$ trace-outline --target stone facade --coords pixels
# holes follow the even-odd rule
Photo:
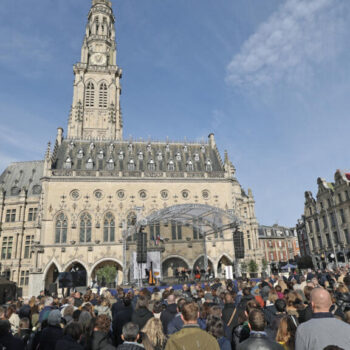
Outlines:
[[[295,260],[296,257],[300,255],[299,245],[297,237],[296,230],[292,228],[288,228],[278,225],[268,226],[260,225],[259,228],[259,240],[260,248],[262,249],[265,261],[269,264],[272,270],[276,269],[280,266],[286,264],[291,260]]]
[[[246,259],[254,259],[260,264],[262,256],[258,240],[258,225],[255,214],[255,204],[251,189],[245,192],[237,180],[234,168],[226,152],[223,160],[220,155],[213,134],[209,135],[208,141],[204,143],[135,141],[122,139],[123,127],[120,106],[120,88],[121,69],[116,65],[115,22],[110,0],[94,0],[88,16],[88,23],[82,48],[81,62],[74,66],[73,107],[69,118],[67,138],[64,137],[63,129],[59,127],[53,149],[49,145],[43,161],[11,164],[0,177],[1,271],[24,288],[24,295],[33,295],[56,280],[58,272],[70,271],[74,268],[85,270],[88,284],[95,278],[97,269],[107,263],[117,266],[118,273],[116,283],[122,283],[124,270],[128,279],[132,278],[132,254],[136,249],[135,237],[123,238],[123,233],[140,211],[146,217],[156,211],[179,204],[205,204],[234,214],[241,219],[241,229],[244,234]],[[205,245],[194,226],[160,222],[159,226],[147,227],[148,237],[148,249],[160,250],[163,275],[170,277],[178,265],[191,269],[200,262],[205,251],[215,274],[220,274],[224,266],[235,263],[232,229],[216,233],[207,239]],[[158,235],[164,239],[158,243],[150,237]]]
[[[304,213],[305,229],[309,248],[314,265],[318,267],[324,267],[328,265],[347,263],[350,257],[350,174],[343,171],[337,170],[334,177],[334,182],[329,182],[319,177],[317,181],[318,187],[318,191],[315,199],[310,191],[305,192],[305,204]]]

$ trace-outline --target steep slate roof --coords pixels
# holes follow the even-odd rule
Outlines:
[[[18,196],[24,186],[28,191],[28,195],[40,195],[41,191],[41,187],[40,180],[43,175],[44,161],[30,161],[26,162],[21,162],[11,163],[3,172],[0,177],[0,188],[5,190],[7,196]]]
[[[205,172],[207,162],[210,161],[213,172],[224,172],[222,161],[216,149],[212,149],[208,144],[195,144],[156,142],[147,142],[137,141],[133,142],[125,141],[110,142],[102,141],[79,141],[63,140],[61,145],[53,152],[52,163],[52,169],[64,169],[68,158],[71,162],[71,170],[88,170],[85,165],[92,160],[93,166],[92,170],[108,170],[107,163],[113,162],[115,171],[128,171],[129,160],[133,160],[135,165],[135,171],[149,171],[148,164],[153,161],[155,165],[155,171],[168,171],[168,165],[169,161],[173,161],[175,167],[174,172],[186,172],[187,161],[191,161],[193,165],[193,172]],[[181,160],[177,160],[177,156],[181,156]]]

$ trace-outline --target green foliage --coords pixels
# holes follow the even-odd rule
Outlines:
[[[265,272],[266,272],[268,265],[268,263],[263,257],[262,262],[262,271]]]
[[[106,283],[106,284],[110,284],[114,282],[117,274],[117,270],[115,266],[110,265],[106,265],[98,269],[96,273],[98,282],[100,283],[104,279]]]
[[[258,270],[258,266],[256,262],[254,261],[256,260],[250,260],[248,264],[248,268],[250,273],[256,273]]]
[[[241,272],[244,273],[246,272],[248,267],[246,262],[244,261],[240,263]]]

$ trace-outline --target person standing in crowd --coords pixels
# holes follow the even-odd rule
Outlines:
[[[15,336],[21,339],[24,345],[26,345],[29,341],[30,337],[32,333],[30,327],[30,322],[29,318],[25,317],[24,317],[20,319],[19,323],[19,327],[18,332]]]
[[[139,350],[144,349],[143,345],[139,344],[137,341],[139,340],[140,336],[139,332],[139,328],[137,324],[130,322],[123,326],[122,332],[122,336],[123,344],[119,345],[116,350]]]
[[[178,332],[172,335],[168,340],[165,350],[194,350],[198,349],[205,350],[220,350],[219,345],[216,339],[205,331],[201,330],[197,322],[199,315],[199,308],[197,304],[193,302],[187,302],[182,309],[182,318],[184,325],[182,329]]]
[[[25,350],[24,344],[21,339],[14,337],[11,333],[11,326],[8,320],[0,320],[0,342],[1,346],[5,348],[7,350]]]
[[[276,339],[277,342],[282,345],[285,350],[294,350],[295,348],[295,336],[298,324],[296,317],[292,315],[287,315],[289,316],[285,316],[280,320],[277,332]]]
[[[175,296],[174,294],[170,294],[167,299],[167,304],[168,304],[166,308],[161,314],[160,319],[162,323],[164,332],[166,333],[167,331],[168,325],[172,319],[176,316],[177,312],[177,306]]]
[[[259,309],[253,309],[249,314],[249,325],[251,329],[249,338],[242,342],[237,346],[237,350],[254,350],[259,349],[280,350],[284,350],[282,346],[276,342],[269,339],[265,331],[266,323],[265,317],[263,311]]]
[[[332,305],[331,297],[328,291],[321,287],[317,288],[314,288],[311,293],[311,305],[313,312],[312,319],[299,325],[296,334],[296,350],[317,350],[322,349],[328,345],[336,345],[345,349],[350,349],[350,339],[349,335],[350,331],[350,325],[335,318],[329,311]]]
[[[177,313],[173,319],[169,322],[166,334],[169,335],[170,335],[177,332],[182,329],[184,323],[181,317],[181,313],[183,305],[185,305],[186,301],[184,298],[180,298],[177,302]]]
[[[148,298],[145,296],[140,296],[137,302],[135,311],[133,312],[132,317],[132,322],[137,324],[140,330],[141,329],[142,329],[150,318],[154,317],[153,316],[152,312],[148,310]]]
[[[77,322],[70,322],[65,328],[63,334],[64,334],[62,338],[58,340],[54,349],[57,350],[84,350],[84,348],[79,342],[82,335],[83,330],[81,325]]]
[[[142,330],[142,344],[146,350],[164,350],[167,340],[166,336],[163,332],[163,327],[162,323],[160,319],[154,318],[150,318],[147,322],[145,326]]]
[[[110,332],[111,320],[109,316],[105,314],[100,314],[96,319],[92,320],[92,333],[87,340],[87,347],[86,345],[87,350],[113,350],[117,349],[112,345],[112,340],[110,336]]]
[[[121,307],[114,313],[112,325],[113,335],[114,341],[114,345],[119,346],[117,345],[122,344],[122,337],[121,339],[122,331],[123,327],[126,323],[131,322],[133,311],[131,298],[127,295],[122,299],[123,305],[123,307],[119,306]],[[117,303],[113,304],[114,305]]]
[[[58,340],[62,338],[63,334],[63,331],[61,327],[61,314],[59,310],[53,310],[49,313],[47,321],[48,326],[42,330],[40,335],[39,346],[39,350],[51,350],[55,349],[56,344]]]
[[[210,334],[217,339],[220,349],[221,350],[231,350],[231,346],[230,342],[225,336],[225,327],[224,323],[222,319],[213,315],[209,315],[207,320],[206,331]]]

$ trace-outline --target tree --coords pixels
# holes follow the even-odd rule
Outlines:
[[[268,265],[268,263],[264,257],[262,260],[262,272],[266,272]]]
[[[246,262],[244,261],[242,261],[240,265],[241,271],[243,273],[245,273],[246,272],[248,267]]]
[[[100,285],[103,286],[103,284],[108,285],[112,284],[116,281],[115,280],[117,274],[117,270],[115,266],[110,265],[106,265],[98,269],[96,273],[97,279]]]
[[[251,259],[248,264],[248,268],[250,273],[253,274],[255,274],[258,270],[258,266],[255,260]]]

